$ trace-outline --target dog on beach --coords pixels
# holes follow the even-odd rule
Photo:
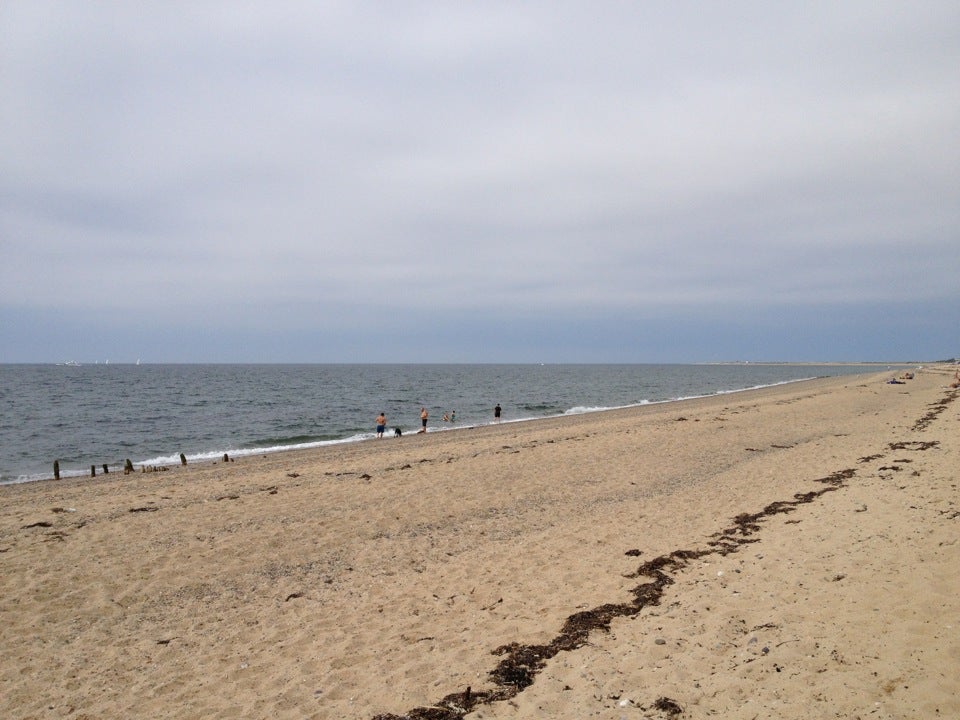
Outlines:
[[[394,432],[394,436],[397,437],[401,437],[402,435],[402,431],[400,427],[395,427]]]

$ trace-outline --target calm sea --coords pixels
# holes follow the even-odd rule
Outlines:
[[[374,420],[380,411],[387,413],[389,433],[397,426],[410,433],[419,428],[420,406],[428,408],[430,431],[490,423],[496,403],[502,405],[504,421],[545,417],[715,394],[809,378],[876,371],[877,367],[758,365],[97,365],[0,365],[0,484],[51,478],[53,461],[58,459],[62,477],[89,475],[90,465],[120,470],[125,459],[145,465],[176,464],[182,452],[192,461],[215,459],[228,452],[232,457],[370,439],[374,434]],[[444,414],[455,412],[456,423],[442,421]]]

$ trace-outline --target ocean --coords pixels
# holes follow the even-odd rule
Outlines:
[[[376,415],[385,412],[389,436],[397,426],[409,434],[420,428],[420,407],[428,408],[430,432],[491,423],[495,404],[503,406],[503,423],[716,394],[810,378],[878,371],[881,366],[819,365],[492,365],[369,364],[353,365],[152,365],[97,364],[91,365],[0,365],[0,485],[52,478],[54,460],[59,462],[61,477],[88,476],[92,464],[100,475],[103,463],[118,472],[128,458],[136,465],[178,464],[182,452],[190,462],[257,454],[336,443],[364,441],[374,437]],[[442,416],[455,412],[455,422],[444,421]]]

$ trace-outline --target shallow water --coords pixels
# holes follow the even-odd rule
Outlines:
[[[428,408],[430,430],[490,423],[496,403],[502,405],[504,421],[552,416],[706,395],[809,378],[876,371],[884,367],[838,365],[208,365],[73,365],[0,365],[0,484],[52,477],[52,462],[58,459],[62,477],[88,475],[91,465],[121,468],[125,458],[146,465],[178,462],[182,452],[190,461],[242,455],[373,438],[375,418],[380,411],[386,412],[389,433],[397,426],[409,433],[419,428],[420,406]],[[456,424],[442,421],[443,414],[456,411]]]

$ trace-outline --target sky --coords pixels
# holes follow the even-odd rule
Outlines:
[[[103,2],[8,0],[0,4],[0,362],[505,362],[928,361],[960,356],[960,5],[955,1],[733,2],[289,2]]]

